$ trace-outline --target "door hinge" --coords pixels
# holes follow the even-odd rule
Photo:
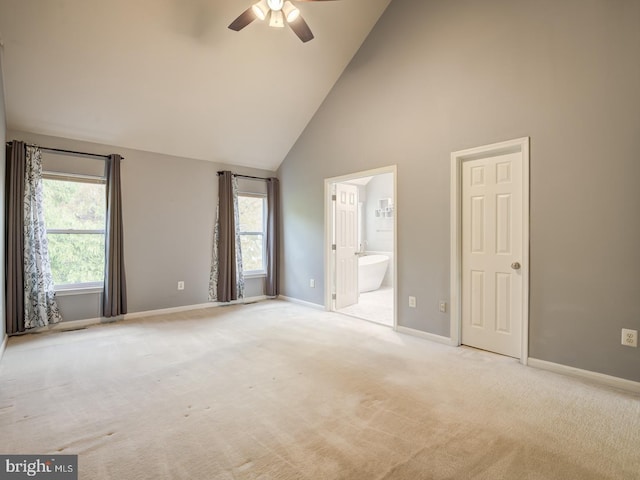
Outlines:
[[[332,244],[331,250],[332,249],[334,251],[337,249],[336,244]]]
[[[334,292],[332,295],[332,300],[336,300],[336,295]]]
[[[331,198],[333,200],[331,201],[336,201],[337,199],[337,197],[334,193]]]

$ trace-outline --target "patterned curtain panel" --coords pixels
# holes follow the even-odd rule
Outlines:
[[[245,286],[244,281],[242,255],[240,241],[240,230],[238,200],[238,185],[236,177],[229,171],[219,172],[219,198],[216,217],[216,223],[214,229],[213,248],[209,287],[209,300],[213,302],[227,302],[244,297]]]
[[[236,282],[238,298],[244,298],[245,288],[245,283],[243,269],[243,264],[241,246],[239,213],[238,184],[236,176],[232,176],[232,189],[233,201],[234,223],[235,248],[236,256]]]
[[[55,294],[48,251],[48,244],[44,219],[43,204],[42,162],[40,148],[27,146],[25,160],[24,207],[24,313],[25,329],[34,328],[60,322],[62,318],[55,298]]]
[[[219,209],[219,204],[216,208],[216,219],[214,227],[213,244],[209,284],[209,293],[208,297],[210,302],[218,302],[218,297],[217,291],[218,287],[219,267],[218,253],[219,251],[219,230],[220,226]]]

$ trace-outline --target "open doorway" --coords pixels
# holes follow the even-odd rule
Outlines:
[[[397,216],[396,199],[396,166],[392,166],[325,179],[325,304],[328,310],[334,311],[392,327],[396,327],[396,220]]]

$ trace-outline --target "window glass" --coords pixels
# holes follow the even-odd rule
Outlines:
[[[106,203],[104,182],[99,180],[78,179],[45,175],[43,181],[43,205],[54,285],[102,284],[104,276],[104,236]]]
[[[240,230],[243,232],[263,232],[264,220],[264,197],[239,195]]]
[[[240,229],[240,237],[244,272],[264,272],[265,268],[265,225],[266,197],[259,195],[251,195],[241,194],[238,196]]]
[[[241,234],[241,244],[244,272],[253,271],[260,271],[264,270],[263,255],[263,240],[261,235],[255,235]]]
[[[92,283],[102,283],[104,278],[104,234],[64,234],[48,233],[49,251],[54,285],[62,285]]]

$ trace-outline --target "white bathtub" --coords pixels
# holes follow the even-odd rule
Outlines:
[[[358,284],[360,293],[376,290],[380,287],[385,275],[389,261],[389,256],[375,254],[373,255],[366,255],[358,258]]]

